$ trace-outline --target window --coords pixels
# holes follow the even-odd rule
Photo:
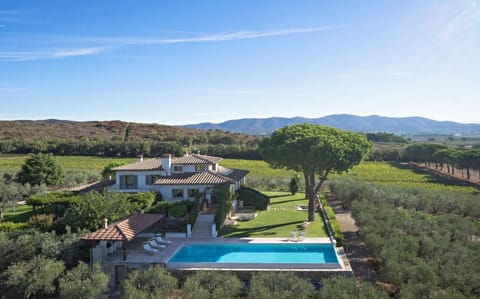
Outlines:
[[[191,198],[195,198],[199,193],[200,195],[200,190],[198,189],[188,189],[188,197]]]
[[[120,188],[123,189],[137,189],[138,185],[138,179],[136,175],[124,175],[120,176]]]
[[[206,165],[201,164],[197,164],[196,166],[195,164],[195,171],[198,172],[202,172],[206,171]]]
[[[173,168],[173,172],[181,172],[183,171],[183,167],[180,165],[174,165]]]
[[[155,182],[156,181],[162,176],[158,175],[147,175],[146,178],[146,185],[153,185]]]
[[[183,189],[172,189],[172,197],[175,198],[183,198]]]

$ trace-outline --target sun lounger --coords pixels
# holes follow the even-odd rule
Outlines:
[[[287,241],[296,241],[297,237],[296,236],[296,230],[293,230],[290,234],[287,239]]]
[[[159,250],[152,247],[151,248],[150,242],[145,242],[143,245],[144,250],[151,254],[153,254],[159,251]]]
[[[159,249],[167,247],[165,246],[167,245],[160,244],[155,241],[155,239],[152,239],[148,242],[150,246],[156,249]]]
[[[303,241],[305,237],[305,231],[301,230],[303,231],[300,231],[296,241]]]
[[[154,240],[158,243],[164,243],[168,244],[172,243],[172,241],[163,239],[161,235],[162,234],[155,234]]]

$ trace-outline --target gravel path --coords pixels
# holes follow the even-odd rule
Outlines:
[[[329,205],[332,207],[336,214],[336,218],[340,228],[345,238],[345,240],[348,246],[347,251],[347,256],[350,262],[355,278],[360,281],[369,281],[373,283],[377,282],[378,279],[377,274],[374,269],[374,259],[370,254],[365,244],[357,234],[359,228],[356,226],[355,221],[351,215],[350,211],[343,208],[340,201],[335,200],[332,196],[327,196]]]

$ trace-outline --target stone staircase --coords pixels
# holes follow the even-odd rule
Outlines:
[[[214,215],[210,214],[199,214],[196,221],[192,231],[191,237],[189,239],[191,240],[200,241],[204,240],[213,239],[212,232],[211,232],[214,219]]]

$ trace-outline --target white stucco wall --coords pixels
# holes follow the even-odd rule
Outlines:
[[[111,189],[119,192],[140,192],[150,190],[156,190],[157,186],[153,185],[146,185],[146,176],[149,175],[165,175],[165,171],[117,171],[116,173],[115,184]],[[120,176],[124,176],[125,175],[132,175],[137,176],[137,189],[120,189]]]
[[[193,197],[188,197],[188,189],[199,189],[200,194],[201,193],[205,191],[207,187],[211,187],[210,186],[204,185],[164,185],[160,186],[156,186],[156,190],[161,192],[162,194],[163,200],[173,201],[192,200],[195,198]],[[183,198],[173,198],[172,193],[173,188],[174,189],[182,189],[183,191]]]

